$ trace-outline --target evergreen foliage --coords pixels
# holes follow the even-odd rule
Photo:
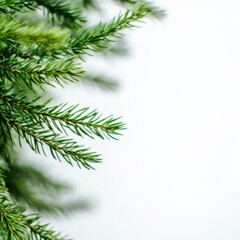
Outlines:
[[[82,64],[86,57],[95,53],[117,55],[125,48],[123,41],[119,41],[123,36],[122,31],[133,27],[147,15],[159,18],[164,17],[164,12],[148,2],[131,0],[116,0],[128,9],[108,22],[100,22],[94,26],[88,26],[86,9],[100,9],[100,4],[95,0],[0,0],[0,240],[22,240],[27,239],[38,240],[64,240],[69,238],[60,235],[46,224],[41,224],[39,213],[58,214],[64,214],[73,211],[87,208],[89,204],[80,198],[67,203],[58,203],[53,200],[59,193],[71,190],[69,186],[52,179],[36,167],[27,165],[17,153],[16,146],[25,141],[36,154],[50,155],[54,158],[82,168],[93,169],[95,163],[101,162],[101,156],[84,145],[80,145],[77,141],[68,136],[70,132],[81,138],[118,139],[125,127],[120,117],[104,116],[97,110],[65,103],[59,104],[53,104],[51,100],[40,97],[40,92],[44,92],[47,85],[56,87],[58,85],[63,86],[67,83],[81,80],[104,89],[112,90],[116,88],[117,82],[94,72],[85,73]]]

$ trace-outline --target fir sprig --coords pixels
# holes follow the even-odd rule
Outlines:
[[[38,86],[42,87],[42,84],[47,84],[52,86],[56,83],[62,86],[63,83],[68,81],[71,82],[78,81],[80,77],[82,77],[83,71],[79,64],[74,63],[74,57],[70,57],[62,59],[49,60],[43,59],[44,60],[30,59],[25,59],[19,58],[14,55],[10,57],[5,59],[0,60],[0,77],[6,82],[10,81],[16,84],[23,82],[31,89],[34,90],[34,86]]]
[[[0,15],[0,40],[2,43],[5,42],[8,44],[14,43],[16,42],[26,44],[33,43],[37,44],[54,45],[60,45],[68,39],[69,35],[69,31],[61,29],[56,27],[48,28],[43,24],[36,25],[32,26],[26,26],[28,25],[22,23],[15,19],[10,18],[6,15],[2,15],[1,17]]]
[[[25,219],[26,223],[28,226],[30,230],[30,240],[72,240],[66,236],[61,236],[61,234],[57,232],[56,232],[49,227],[49,224],[43,224],[45,225],[38,223],[40,216],[37,214],[29,214]]]
[[[100,23],[94,26],[77,30],[70,35],[66,37],[65,43],[59,45],[45,51],[41,46],[37,48],[38,51],[36,51],[36,46],[35,47],[35,52],[40,55],[44,54],[56,56],[63,55],[84,54],[89,53],[92,51],[100,51],[106,48],[108,43],[122,37],[121,31],[125,29],[133,28],[137,22],[138,22],[147,15],[151,13],[151,11],[148,4],[141,2],[141,4],[136,4],[133,9],[128,10],[124,13],[113,19],[109,22],[104,23]],[[38,44],[38,41],[35,43]]]
[[[14,94],[0,95],[1,105],[0,103],[1,116],[10,127],[11,125],[21,138],[24,138],[33,150],[38,153],[45,153],[44,148],[45,145],[49,146],[50,151],[54,158],[61,160],[62,158],[72,165],[73,161],[77,163],[79,167],[83,166],[89,169],[93,167],[89,163],[97,163],[101,161],[100,155],[94,152],[89,151],[89,149],[79,144],[75,141],[62,135],[61,133],[67,134],[66,130],[68,129],[81,137],[86,136],[93,138],[97,136],[103,139],[110,137],[116,139],[116,136],[120,134],[120,131],[124,129],[124,124],[118,119],[111,116],[107,117],[102,117],[97,110],[90,111],[86,108],[77,109],[79,105],[68,106],[64,104],[48,107],[49,101],[45,102],[40,105],[34,104],[38,99],[38,98],[31,102],[28,101],[25,97]],[[57,129],[60,133],[56,132]]]
[[[23,215],[23,209],[15,205],[15,204],[8,195],[7,193],[7,189],[3,186],[3,179],[1,179],[2,183],[1,182],[0,193],[0,235],[4,240],[7,239],[15,239],[28,240],[29,238],[28,229],[26,224],[25,223]]]
[[[54,56],[58,57],[62,55],[85,54],[94,51],[100,51],[106,48],[108,43],[122,37],[121,30],[126,29],[133,28],[137,22],[138,22],[147,15],[153,14],[152,8],[150,8],[149,3],[142,2],[137,4],[133,8],[128,10],[124,13],[113,19],[109,22],[104,23],[100,23],[95,26],[80,29],[70,34],[57,28],[48,29],[43,31],[42,32],[43,26],[38,27],[34,26],[35,31],[21,23],[19,23],[15,20],[8,20],[10,19],[3,20],[3,23],[0,22],[0,32],[2,36],[2,41],[11,44],[18,42],[20,45],[16,47],[15,54],[19,54],[20,56],[36,54],[38,56]],[[153,13],[160,18],[164,17],[164,12],[160,10]],[[48,46],[47,50],[40,45],[44,43],[50,44],[54,47],[50,48]],[[25,52],[22,50],[26,44],[29,45],[24,49],[29,51]],[[28,43],[34,43],[31,48]],[[18,29],[20,30],[13,30]]]
[[[3,168],[1,165],[0,170],[0,236],[4,239],[28,239],[28,230],[26,225],[24,221],[24,218],[22,214],[23,213],[23,209],[15,205],[15,204],[9,196],[8,194],[8,190],[5,186],[5,183],[3,175]]]
[[[2,166],[0,169],[0,233],[1,239],[6,240],[66,240],[70,240],[69,238],[63,237],[58,233],[51,229],[48,224],[39,224],[40,216],[37,214],[25,214],[25,208],[18,205],[12,199],[9,194],[8,190],[5,186],[3,171],[4,173]]]
[[[28,8],[29,10],[33,10],[37,7],[36,2],[29,0],[0,0],[0,12],[3,13],[11,14],[15,12],[25,12]]]
[[[69,106],[66,104],[61,104],[49,107],[48,107],[50,100],[48,100],[41,104],[42,105],[37,104],[38,98],[29,102],[25,97],[18,94],[5,95],[0,95],[0,99],[4,102],[4,105],[8,107],[9,114],[13,114],[19,118],[25,119],[27,115],[27,118],[34,123],[32,124],[37,124],[41,127],[47,126],[51,131],[55,128],[61,132],[65,132],[66,133],[65,129],[68,129],[79,136],[83,137],[86,136],[93,138],[96,136],[104,139],[109,137],[115,139],[116,139],[118,135],[121,135],[120,132],[125,129],[125,124],[121,122],[119,117],[117,118],[111,117],[113,116],[104,117],[96,110],[90,110],[88,107],[84,108],[79,108],[79,105],[75,105]]]
[[[87,28],[80,30],[73,34],[72,39],[70,43],[70,49],[72,49],[74,53],[83,54],[89,51],[99,51],[102,49],[106,48],[106,44],[103,43],[114,41],[114,38],[119,38],[123,35],[119,33],[121,30],[135,27],[136,22],[138,22],[149,13],[149,9],[147,8],[145,4],[141,4],[132,9],[127,10],[125,13],[121,14],[117,17],[112,19],[109,23],[100,23],[93,27]]]
[[[72,2],[61,0],[0,0],[0,13],[11,14],[15,12],[25,12],[31,10],[35,10],[35,11],[41,7],[44,7],[47,13],[48,19],[51,23],[64,26],[71,28],[77,28],[82,27],[86,20],[87,19],[82,16],[82,12],[81,8]]]
[[[18,115],[10,114],[6,112],[0,112],[5,121],[18,133],[19,138],[19,142],[21,145],[21,138],[25,139],[28,144],[35,152],[40,154],[42,153],[46,155],[45,150],[45,146],[48,146],[52,156],[56,159],[60,160],[64,159],[66,161],[72,166],[74,161],[79,167],[83,166],[88,169],[93,169],[93,167],[89,164],[93,163],[97,163],[101,162],[101,158],[99,154],[91,151],[89,149],[70,138],[61,135],[50,130],[46,127],[44,128],[41,126],[37,125],[33,122],[31,122],[30,118],[21,119]]]

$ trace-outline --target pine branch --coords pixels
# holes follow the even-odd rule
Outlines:
[[[30,102],[24,97],[17,94],[8,94],[0,96],[0,98],[9,109],[9,113],[16,113],[14,115],[24,119],[25,116],[28,116],[34,124],[38,124],[40,127],[44,127],[46,124],[50,130],[54,130],[54,127],[61,132],[68,129],[79,136],[84,137],[84,135],[93,138],[97,136],[104,139],[109,137],[115,139],[117,135],[120,135],[119,131],[126,129],[124,123],[120,122],[119,118],[115,118],[111,116],[104,117],[96,110],[91,111],[87,108],[78,109],[78,105],[75,105],[67,107],[67,104],[62,104],[50,107],[48,107],[49,100],[44,103],[40,105],[35,103],[40,99],[38,98]]]
[[[58,50],[54,49],[52,52],[53,55],[60,54],[70,55],[73,54],[87,54],[92,51],[99,52],[107,47],[107,43],[113,42],[117,39],[122,37],[122,33],[118,33],[123,30],[135,27],[134,24],[138,22],[147,15],[152,14],[152,10],[149,8],[149,4],[145,2],[141,1],[141,2],[134,5],[133,7],[117,17],[112,19],[109,23],[100,23],[95,26],[81,29],[73,33],[69,42],[65,47],[60,47]]]
[[[5,121],[9,124],[9,128],[12,127],[17,133],[19,137],[19,142],[21,143],[20,137],[25,139],[34,152],[41,154],[42,153],[46,154],[44,149],[44,145],[48,146],[53,157],[59,160],[63,159],[73,166],[74,161],[81,169],[81,165],[88,169],[94,169],[89,163],[97,163],[101,162],[100,155],[94,152],[89,151],[89,148],[84,147],[83,145],[79,145],[76,141],[72,140],[52,131],[45,127],[39,126],[32,122],[30,118],[21,119],[19,116],[13,114],[9,115],[5,112],[0,112]]]
[[[82,165],[87,168],[93,168],[88,164],[91,162],[96,163],[101,161],[100,156],[81,145],[71,139],[63,137],[61,134],[55,133],[54,127],[59,130],[66,128],[80,136],[86,135],[92,138],[95,135],[103,138],[107,137],[116,138],[113,136],[119,134],[117,131],[124,129],[124,123],[118,122],[118,118],[109,117],[105,118],[101,118],[101,115],[95,110],[89,112],[87,107],[76,111],[77,106],[66,107],[66,104],[62,104],[52,107],[46,107],[47,103],[46,102],[42,105],[35,105],[27,101],[24,97],[18,98],[12,94],[12,96],[10,95],[0,96],[0,98],[4,104],[0,105],[2,119],[8,124],[14,128],[18,135],[25,139],[33,150],[38,153],[44,152],[44,145],[48,145],[54,158],[61,160],[60,156],[72,165],[72,161],[76,162],[78,166]]]
[[[61,29],[56,27],[48,28],[47,29],[45,25],[41,24],[33,26],[28,26],[20,22],[15,19],[10,18],[6,15],[2,15],[1,17],[0,15],[0,41],[5,43],[9,45],[16,43],[20,43],[29,44],[29,43],[42,44],[54,46],[54,45],[61,46],[65,43],[66,39],[70,38],[69,37],[69,32],[66,30]]]
[[[40,218],[41,217],[37,214],[34,214],[26,216],[25,220],[30,230],[30,240],[71,240],[71,239],[65,236],[61,236],[61,234],[56,232],[53,230],[49,228],[49,224],[42,225],[38,223],[38,221]]]
[[[29,239],[28,230],[22,215],[21,209],[13,204],[13,203],[7,195],[5,195],[6,189],[2,187],[0,189],[0,234],[3,238],[4,239],[16,239],[27,240]]]
[[[67,55],[58,50],[60,48],[61,44],[55,45],[49,45],[37,44],[37,42],[33,43],[25,44],[19,44],[21,43],[11,41],[10,45],[5,45],[5,43],[2,44],[2,46],[0,42],[0,58],[2,59],[14,57],[17,57],[21,59],[25,59],[30,60],[30,59],[41,60],[45,60],[52,61],[61,59],[63,56],[68,58],[69,57],[73,57],[73,55],[69,54]]]
[[[83,16],[82,18],[81,10],[75,3],[74,6],[71,2],[62,0],[0,0],[0,11],[1,13],[10,14],[17,12],[25,12],[31,10],[35,10],[39,9],[40,6],[44,7],[47,11],[48,18],[52,23],[56,23],[70,28],[77,28],[82,27],[86,20]]]
[[[6,82],[10,81],[16,84],[20,82],[24,82],[30,89],[34,90],[34,85],[40,86],[40,88],[42,84],[47,84],[52,86],[56,83],[62,86],[62,83],[68,81],[73,82],[78,80],[78,78],[82,76],[83,71],[78,65],[74,63],[74,58],[67,58],[55,60],[51,60],[43,59],[45,60],[28,59],[24,59],[18,58],[14,55],[9,58],[4,59],[0,60],[0,77]]]
[[[131,10],[127,10],[124,14],[120,14],[117,18],[115,18],[108,23],[100,23],[93,27],[77,31],[73,36],[70,43],[70,47],[74,53],[80,54],[84,54],[88,51],[96,51],[96,53],[107,46],[103,43],[114,41],[114,38],[118,38],[122,36],[119,31],[130,28],[134,27],[134,23],[142,19],[148,12],[144,4],[136,7],[136,9]]]
[[[73,33],[71,37],[68,32],[55,28],[43,30],[43,26],[35,27],[37,26],[27,27],[20,23],[12,20],[6,19],[0,22],[0,39],[9,45],[13,45],[16,49],[14,54],[20,55],[25,58],[28,56],[42,56],[51,55],[57,58],[64,55],[85,54],[94,51],[100,51],[106,48],[110,42],[114,41],[123,35],[119,33],[121,30],[134,27],[134,23],[138,22],[147,15],[154,14],[161,18],[164,16],[164,11],[160,10],[153,10],[153,7],[148,3],[142,1],[133,6],[132,10],[128,10],[124,13],[115,18],[108,23],[101,23],[93,27],[81,29]],[[47,49],[41,47],[41,44],[46,45]],[[29,43],[34,43],[34,45],[29,47]],[[16,43],[21,45],[16,47]],[[26,52],[20,49],[24,48]],[[27,44],[27,47],[23,46]]]
[[[0,169],[0,236],[2,236],[4,240],[7,239],[17,239],[28,240],[29,238],[28,229],[26,224],[25,223],[24,218],[22,214],[24,210],[21,208],[15,205],[15,204],[9,196],[8,194],[8,190],[5,186],[5,184],[4,179],[2,173],[2,169]]]
[[[26,215],[24,214],[25,208],[19,206],[15,204],[15,203],[11,198],[8,193],[8,189],[5,187],[5,183],[3,173],[4,172],[2,168],[0,168],[0,235],[3,240],[8,240],[6,239],[13,240],[71,240],[66,237],[62,237],[60,234],[49,228],[49,224],[41,225],[38,223],[40,218],[39,214],[31,214]]]
[[[1,13],[5,13],[10,14],[14,12],[24,12],[28,9],[30,10],[34,10],[36,8],[36,4],[32,1],[22,0],[0,0],[0,11]]]
[[[63,159],[71,165],[75,162],[79,167],[83,166],[88,169],[94,169],[89,163],[99,163],[101,160],[100,155],[94,152],[89,151],[89,148],[84,147],[83,145],[79,145],[77,142],[58,133],[54,132],[54,130],[48,128],[48,126],[37,125],[27,114],[25,117],[15,112],[12,112],[0,105],[0,116],[6,125],[7,123],[9,129],[13,128],[18,135],[20,146],[21,144],[21,138],[25,139],[34,152],[41,154],[42,153],[46,155],[45,151],[44,146],[47,145],[53,157],[61,161]]]

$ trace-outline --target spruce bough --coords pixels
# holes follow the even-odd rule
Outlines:
[[[25,141],[35,153],[53,157],[54,158],[82,168],[93,169],[95,164],[102,161],[101,156],[97,153],[68,136],[70,132],[82,139],[85,137],[107,139],[118,139],[125,127],[120,117],[108,116],[103,116],[98,110],[65,103],[59,104],[53,104],[51,99],[47,100],[42,98],[39,93],[45,91],[47,86],[53,87],[83,80],[89,83],[97,85],[105,89],[115,89],[116,82],[97,75],[85,72],[82,65],[86,57],[95,53],[103,54],[108,49],[111,54],[120,54],[116,46],[121,43],[122,33],[124,29],[132,28],[146,16],[150,15],[160,18],[164,17],[164,11],[157,8],[150,3],[145,1],[121,0],[115,1],[127,7],[125,11],[106,23],[101,22],[93,26],[88,26],[85,9],[96,9],[100,7],[97,1],[85,0],[66,1],[62,0],[0,0],[0,240],[23,240],[27,239],[44,240],[63,240],[70,239],[56,232],[47,224],[41,224],[39,213],[62,214],[88,207],[88,203],[79,199],[66,204],[60,204],[43,199],[41,195],[54,195],[70,189],[65,183],[58,183],[49,177],[36,167],[24,163],[16,152],[15,147]]]

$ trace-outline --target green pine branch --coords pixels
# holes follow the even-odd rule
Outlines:
[[[25,223],[23,213],[24,209],[19,207],[20,206],[16,206],[14,202],[11,198],[8,193],[8,189],[5,187],[5,183],[3,173],[3,168],[1,165],[0,170],[0,235],[4,240],[7,239],[16,239],[29,240],[28,235],[29,237],[27,225]]]
[[[111,116],[104,117],[96,110],[91,111],[89,108],[81,108],[79,109],[78,105],[67,106],[67,104],[62,104],[48,107],[50,100],[46,101],[40,105],[36,103],[40,98],[35,99],[30,102],[25,97],[18,94],[7,94],[0,96],[0,100],[2,100],[4,104],[2,105],[8,106],[8,115],[14,114],[14,116],[18,118],[22,118],[25,123],[27,121],[23,119],[27,117],[35,125],[37,124],[41,127],[47,126],[53,132],[55,127],[58,131],[66,133],[65,129],[68,129],[74,133],[81,137],[87,136],[91,138],[95,136],[99,137],[103,139],[107,138],[111,138],[116,139],[118,135],[122,135],[119,132],[125,129],[125,124],[118,120],[121,118],[115,118]]]
[[[28,9],[29,10],[34,10],[36,7],[36,3],[33,1],[29,0],[0,0],[0,13],[11,14],[15,12],[24,12]]]
[[[12,45],[11,44],[15,43],[30,44],[28,43],[42,44],[54,46],[55,45],[60,45],[68,39],[69,35],[69,31],[61,29],[57,27],[45,28],[47,27],[43,24],[36,25],[32,26],[27,26],[26,24],[22,23],[21,22],[6,15],[2,15],[1,17],[0,15],[0,42]]]
[[[38,222],[40,218],[41,217],[37,214],[33,214],[26,216],[25,221],[30,230],[30,240],[71,240],[71,239],[65,236],[61,236],[61,234],[57,232],[56,232],[50,228],[49,229],[49,224],[45,224],[43,225],[39,223]]]
[[[7,239],[15,239],[28,240],[28,229],[26,224],[25,223],[24,218],[22,214],[22,209],[15,205],[12,200],[11,200],[7,194],[7,189],[3,186],[1,186],[0,189],[0,236],[2,236],[4,240]],[[3,181],[3,179],[0,180]]]
[[[73,34],[72,39],[70,43],[70,49],[72,49],[74,53],[81,54],[87,53],[89,51],[94,51],[99,52],[101,49],[106,48],[105,42],[109,42],[114,41],[114,39],[122,37],[122,34],[118,33],[122,30],[125,29],[133,28],[135,23],[140,21],[144,17],[148,14],[148,10],[145,6],[145,4],[141,4],[132,9],[127,10],[125,13],[121,14],[117,17],[112,19],[109,23],[100,23],[93,27],[87,28],[80,30]]]
[[[79,65],[74,63],[74,58],[72,57],[61,59],[51,60],[43,59],[45,60],[29,59],[24,59],[18,58],[14,55],[9,58],[6,58],[0,61],[0,77],[6,82],[10,81],[15,84],[23,82],[31,89],[34,90],[34,87],[38,86],[42,87],[41,84],[46,84],[54,86],[54,82],[55,83],[62,86],[63,83],[68,81],[71,82],[78,81],[79,78],[82,77],[83,71]]]
[[[55,24],[71,28],[77,28],[82,27],[86,20],[87,19],[82,16],[82,12],[81,8],[72,2],[61,0],[0,0],[0,13],[4,13],[10,15],[10,17],[12,13],[18,12],[35,11],[42,7],[47,11],[48,20],[52,23]]]
[[[39,214],[25,214],[25,208],[19,206],[13,201],[8,192],[8,190],[5,186],[5,183],[3,174],[3,170],[1,167],[0,172],[0,235],[3,240],[63,240],[70,240],[66,237],[61,237],[61,235],[53,230],[49,228],[49,224],[42,225],[38,223],[40,218]]]
[[[152,14],[152,12],[149,8],[149,4],[141,1],[141,3],[135,4],[133,8],[128,10],[124,13],[113,19],[109,22],[105,23],[100,23],[95,26],[91,27],[85,28],[80,29],[72,33],[71,37],[66,37],[65,45],[61,44],[57,47],[56,45],[52,50],[48,49],[48,54],[54,56],[58,57],[61,55],[85,54],[94,51],[98,52],[107,47],[106,43],[112,42],[121,37],[120,31],[131,28],[135,27],[135,24],[147,15]],[[41,50],[38,49],[38,54],[41,54]],[[43,54],[47,54],[43,49]]]
[[[80,145],[72,139],[61,135],[50,130],[46,127],[39,126],[32,122],[30,118],[25,118],[26,122],[21,121],[24,119],[18,119],[18,116],[12,114],[7,116],[6,112],[1,112],[1,114],[4,119],[9,125],[10,129],[11,127],[15,130],[19,137],[19,142],[21,145],[21,138],[25,139],[28,144],[34,152],[41,154],[42,153],[46,155],[45,150],[45,146],[48,146],[52,156],[56,159],[60,160],[64,159],[66,161],[72,166],[74,161],[79,167],[83,166],[88,169],[94,168],[89,163],[97,163],[101,162],[100,155],[94,152],[92,152],[87,148],[82,145]]]
[[[3,102],[0,106],[1,112],[0,114],[7,124],[15,130],[30,146],[36,153],[45,153],[44,146],[48,146],[54,158],[59,160],[64,159],[71,165],[73,161],[77,163],[80,168],[81,165],[87,168],[92,168],[90,163],[97,163],[101,161],[100,155],[94,152],[89,151],[89,149],[79,144],[75,141],[62,135],[61,132],[67,134],[66,129],[70,130],[79,136],[83,137],[84,135],[92,138],[97,136],[103,139],[109,137],[116,139],[115,135],[120,135],[119,131],[124,130],[124,124],[118,121],[120,118],[114,118],[111,116],[103,118],[96,110],[90,111],[86,108],[76,110],[78,105],[67,107],[67,104],[62,104],[51,107],[47,107],[49,100],[41,105],[36,105],[29,102],[24,97],[20,97],[13,95],[2,95],[0,98]],[[56,133],[57,129],[61,133]]]
[[[73,57],[74,54],[85,54],[94,51],[100,51],[106,48],[108,43],[114,41],[123,35],[119,33],[124,29],[132,28],[138,22],[147,15],[152,14],[153,12],[148,3],[143,2],[135,4],[133,8],[120,15],[107,23],[100,23],[95,26],[74,31],[71,36],[69,32],[61,30],[57,28],[43,29],[43,25],[30,27],[14,20],[4,19],[0,23],[0,40],[1,40],[9,45],[13,45],[12,54],[15,54],[20,57],[24,58],[37,56],[41,58],[44,56],[51,56],[55,58],[65,55],[69,55]],[[160,17],[164,17],[163,11],[161,10],[155,12],[155,14]],[[6,51],[6,46],[2,43],[2,49]],[[48,45],[42,48],[42,44]]]

